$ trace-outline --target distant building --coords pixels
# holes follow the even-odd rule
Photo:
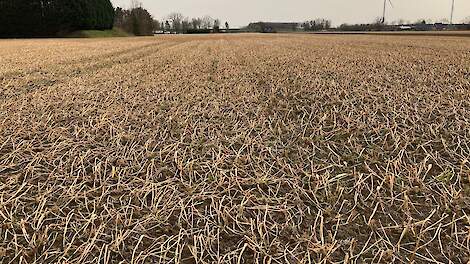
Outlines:
[[[403,25],[399,26],[399,29],[403,31],[408,31],[413,29],[411,26],[407,25]]]

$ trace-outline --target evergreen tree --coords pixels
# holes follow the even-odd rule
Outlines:
[[[13,0],[0,0],[0,37],[20,37],[43,36],[51,36],[63,31],[67,31],[91,29],[96,29],[103,30],[112,28],[114,21],[114,8],[109,0]]]

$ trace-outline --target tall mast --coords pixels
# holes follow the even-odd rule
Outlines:
[[[450,23],[452,26],[453,22],[454,8],[455,4],[455,0],[452,0],[452,5],[451,12]]]
[[[385,22],[386,8],[386,1],[388,0],[384,0],[383,13],[382,21],[383,25]]]

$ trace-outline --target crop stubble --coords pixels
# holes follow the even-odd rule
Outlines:
[[[0,260],[6,263],[113,263],[123,261],[127,263],[392,263],[467,263],[470,252],[470,163],[470,39],[442,37],[255,35],[177,36],[92,40],[1,40],[0,48]]]

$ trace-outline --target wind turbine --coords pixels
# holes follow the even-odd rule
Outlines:
[[[453,20],[454,10],[455,4],[455,0],[452,0],[452,6],[451,11],[450,24],[453,25]]]
[[[385,22],[386,11],[387,5],[387,1],[388,1],[391,7],[393,8],[393,5],[391,1],[392,0],[384,0],[383,10],[382,23],[383,25]]]

